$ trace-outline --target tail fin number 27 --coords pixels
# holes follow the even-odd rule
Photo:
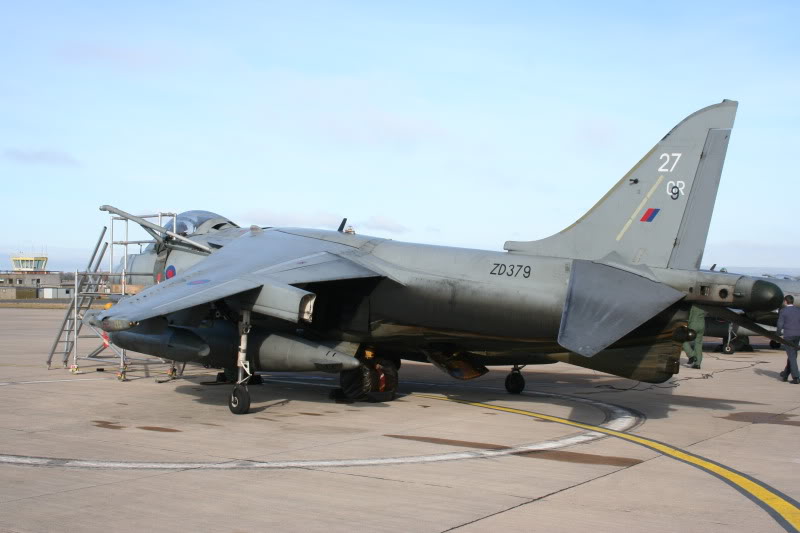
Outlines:
[[[663,161],[662,165],[658,169],[659,172],[672,172],[680,159],[682,154],[680,153],[663,153],[659,156],[659,160]]]

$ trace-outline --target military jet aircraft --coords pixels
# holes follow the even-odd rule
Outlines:
[[[487,373],[487,365],[511,365],[505,388],[519,394],[525,386],[520,370],[525,365],[564,362],[646,382],[663,382],[678,372],[682,342],[695,336],[685,325],[689,306],[702,305],[711,312],[748,326],[749,319],[731,312],[728,308],[752,311],[776,309],[784,295],[774,283],[734,274],[699,270],[737,104],[727,100],[695,112],[672,129],[586,214],[565,230],[543,240],[505,243],[505,252],[486,251],[407,243],[345,232],[344,220],[338,231],[279,227],[241,229],[223,217],[207,216],[190,231],[159,227],[108,205],[100,208],[140,223],[154,237],[154,273],[160,281],[91,318],[121,347],[179,361],[197,361],[237,371],[228,406],[236,415],[248,412],[250,401],[248,382],[256,371],[325,371],[340,374],[341,392],[350,399],[392,400],[398,387],[398,369],[403,359],[430,362],[456,379],[472,379]]]
[[[718,349],[723,353],[731,354],[737,351],[753,351],[749,337],[764,335],[764,331],[774,332],[777,324],[779,308],[772,310],[764,310],[739,312],[761,327],[755,330],[715,317],[706,318],[705,336],[722,338],[722,342]],[[767,275],[753,277],[756,279],[761,279],[773,283],[780,288],[784,295],[792,295],[796,301],[800,301],[800,280],[795,277],[782,275],[778,276]],[[779,349],[782,343],[771,338],[769,346],[773,349]]]

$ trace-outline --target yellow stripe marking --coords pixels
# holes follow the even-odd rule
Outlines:
[[[616,241],[620,241],[634,220],[637,215],[642,209],[653,194],[664,178],[664,176],[660,175],[655,183],[625,224],[620,232],[616,237]]]
[[[782,518],[787,523],[783,524],[787,530],[800,531],[800,507],[794,502],[788,500],[765,485],[758,483],[735,471],[669,445],[631,434],[541,413],[477,402],[471,402],[434,395],[415,393],[414,396],[453,402],[531,417],[602,433],[642,445],[667,456],[680,460],[721,477],[736,488],[758,501],[765,509]]]

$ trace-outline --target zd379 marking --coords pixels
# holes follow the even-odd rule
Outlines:
[[[531,268],[532,267],[518,264],[508,264],[494,263],[490,275],[513,277],[519,277],[521,273],[523,278],[529,278],[531,274]]]

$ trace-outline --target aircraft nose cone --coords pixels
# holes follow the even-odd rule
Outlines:
[[[782,290],[774,283],[762,280],[757,280],[753,285],[751,292],[751,301],[754,309],[772,310],[780,307],[784,297]]]

